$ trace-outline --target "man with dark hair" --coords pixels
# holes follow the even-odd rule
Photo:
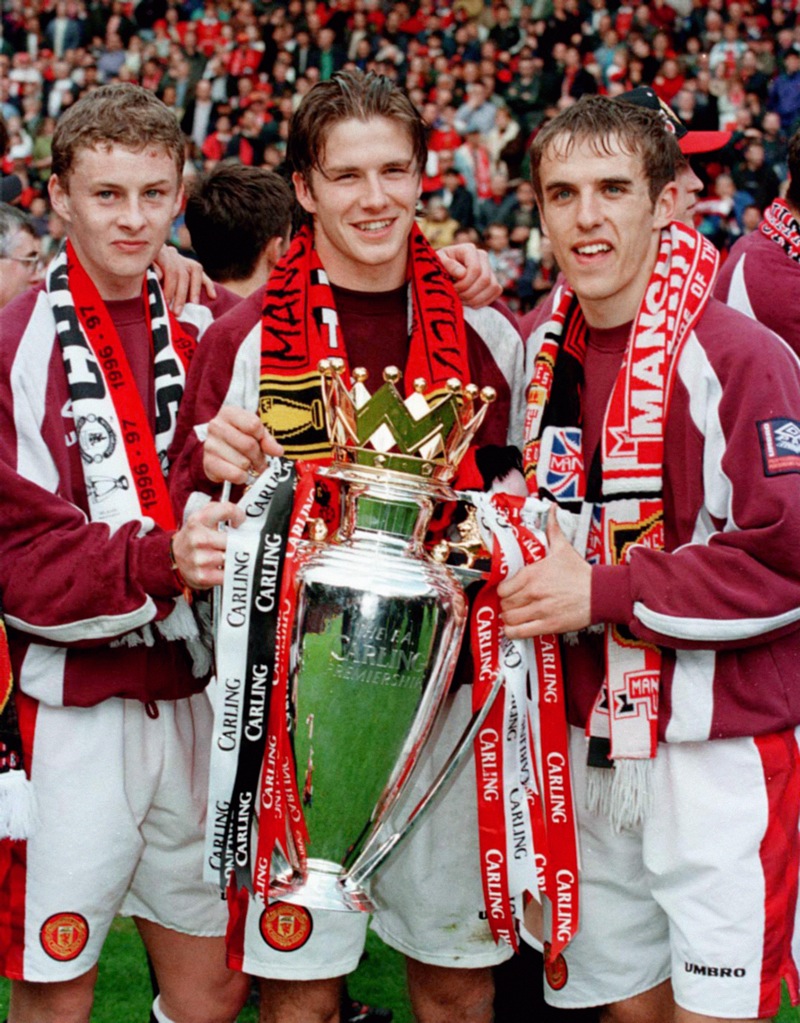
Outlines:
[[[29,216],[23,211],[4,203],[0,203],[0,291],[0,308],[6,305],[19,294],[40,281],[42,269],[39,240]]]
[[[709,241],[676,220],[678,147],[655,113],[598,97],[585,97],[542,129],[531,148],[532,175],[545,227],[567,284],[557,289],[551,316],[528,341],[528,398],[524,458],[533,522],[548,550],[498,586],[506,634],[546,644],[560,634],[574,800],[581,859],[578,932],[558,957],[546,953],[548,1002],[567,1008],[605,1004],[604,1020],[661,1023],[769,1019],[780,1009],[782,976],[795,977],[800,960],[797,867],[800,850],[800,696],[794,683],[800,646],[800,506],[799,501],[800,363],[769,331],[710,297],[719,255]],[[544,938],[552,941],[562,912],[560,885],[544,905]]]
[[[703,187],[703,183],[693,168],[691,162],[692,157],[713,153],[724,147],[731,139],[731,131],[690,131],[671,108],[659,98],[650,86],[641,86],[614,97],[614,101],[629,104],[659,114],[665,133],[676,139],[680,151],[675,161],[675,180],[677,188],[677,198],[674,217],[689,226],[693,225],[693,211]],[[525,341],[535,327],[550,314],[550,296],[543,306],[535,308],[520,318],[520,332]]]
[[[225,912],[215,888],[202,880],[203,832],[211,720],[205,685],[209,664],[188,600],[190,590],[220,583],[225,541],[217,523],[239,512],[230,504],[211,504],[177,530],[164,475],[189,361],[212,316],[211,309],[190,302],[179,319],[170,312],[152,266],[182,201],[183,138],[173,116],[153,94],[139,87],[115,85],[94,90],[61,117],[53,141],[52,206],[67,225],[67,245],[50,262],[43,287],[30,289],[3,309],[0,335],[0,503],[0,583],[17,686],[16,701],[25,759],[40,817],[23,841],[0,842],[0,881],[5,909],[0,926],[0,963],[11,983],[10,1023],[89,1023],[99,954],[115,915],[133,915],[161,987],[151,1015],[156,1023],[217,1023],[235,1020],[248,991],[245,979],[224,967]]]
[[[287,153],[298,200],[314,225],[302,229],[269,280],[265,295],[254,296],[236,330],[220,322],[206,340],[215,373],[193,373],[187,400],[195,428],[176,464],[173,494],[193,508],[222,482],[238,485],[264,468],[266,454],[283,451],[290,458],[322,456],[329,447],[324,425],[311,418],[299,433],[297,411],[319,399],[318,359],[326,353],[346,357],[350,367],[366,366],[371,380],[380,380],[385,365],[402,366],[410,385],[424,361],[430,387],[439,387],[441,374],[494,386],[499,394],[479,442],[506,445],[508,421],[521,428],[509,383],[521,373],[519,336],[506,317],[495,309],[465,310],[414,221],[426,151],[424,123],[406,95],[384,76],[344,71],[309,91],[292,120]],[[416,1017],[423,1023],[491,1020],[491,966],[512,954],[509,945],[496,945],[483,911],[478,851],[474,771],[467,765],[442,801],[380,876],[382,909],[374,923],[383,940],[407,955],[410,996]],[[365,915],[292,907],[306,940],[286,942],[267,920],[260,898],[243,891],[232,897],[228,963],[262,978],[261,1019],[270,1023],[306,1023],[338,1019],[341,978],[357,967],[368,924]],[[455,730],[469,711],[469,686],[453,694],[447,720]],[[287,418],[284,399],[288,380],[294,380],[292,408]],[[282,323],[299,324],[286,346]],[[439,332],[428,332],[434,300]],[[437,339],[453,337],[445,359]]]
[[[249,167],[237,162],[226,161],[219,164],[193,187],[186,201],[185,219],[194,252],[211,279],[244,298],[265,282],[274,266],[287,249],[290,238],[294,199],[289,185],[278,173],[261,167]]]
[[[800,223],[800,127],[790,139],[788,156],[789,182],[785,199],[777,199],[767,208],[757,230],[739,239],[734,245],[717,279],[714,293],[718,298],[768,327],[785,340],[800,358]]]

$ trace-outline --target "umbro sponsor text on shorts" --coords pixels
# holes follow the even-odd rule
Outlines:
[[[704,976],[723,978],[742,978],[746,976],[746,969],[742,967],[724,967],[685,962],[684,966],[687,973]]]

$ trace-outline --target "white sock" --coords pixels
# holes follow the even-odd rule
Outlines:
[[[174,1023],[174,1021],[169,1018],[161,1007],[160,1000],[160,995],[155,998],[152,1007],[152,1014],[157,1023]]]

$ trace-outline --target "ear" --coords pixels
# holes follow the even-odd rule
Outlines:
[[[316,204],[308,184],[299,172],[294,172],[292,176],[292,182],[294,187],[297,200],[306,212],[313,214],[316,212]]]
[[[270,273],[286,251],[285,241],[284,236],[275,236],[268,241],[264,254]]]
[[[654,210],[654,228],[659,230],[669,224],[676,216],[678,201],[679,190],[676,182],[671,180],[664,188],[656,200]]]
[[[51,174],[48,183],[48,189],[51,205],[54,211],[68,224],[71,220],[69,210],[69,196],[68,192],[61,182],[57,174]]]

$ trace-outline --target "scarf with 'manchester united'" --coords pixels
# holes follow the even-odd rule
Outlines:
[[[593,564],[625,564],[636,546],[663,549],[663,480],[664,432],[679,356],[710,296],[718,259],[715,248],[693,230],[675,222],[662,232],[656,263],[644,294],[606,411],[597,462],[584,471],[581,436],[581,398],[587,327],[575,295],[568,286],[561,294],[551,320],[541,326],[531,342],[539,348],[528,387],[524,458],[529,490],[575,512],[575,547]],[[657,647],[638,641],[627,626],[607,624],[604,629],[605,678],[588,723],[590,765],[614,770],[590,771],[589,798],[592,807],[605,811],[617,826],[631,825],[647,813],[649,794],[647,766],[656,755],[661,656]]]
[[[149,269],[143,282],[143,299],[151,331],[154,385],[155,433],[151,426],[122,344],[108,310],[95,285],[80,262],[69,241],[48,267],[46,286],[67,377],[91,520],[106,523],[113,532],[128,521],[141,520],[144,533],[156,526],[171,532],[176,526],[165,477],[167,448],[174,434],[178,408],[183,392],[188,368],[196,343],[169,312],[155,273]],[[200,677],[210,669],[210,658],[189,607],[181,595],[167,618],[155,624],[165,639],[185,641],[194,661],[194,673]],[[121,637],[124,645],[153,644],[149,625]]]
[[[765,212],[764,217],[759,226],[760,231],[768,238],[781,246],[788,256],[800,264],[800,223],[793,214],[787,202],[782,199],[776,199]]]
[[[295,237],[289,250],[271,274],[263,300],[259,413],[267,429],[283,446],[288,458],[319,459],[330,455],[318,367],[319,360],[337,357],[344,361],[345,379],[350,380],[350,368],[331,288],[314,246],[311,230],[305,227]],[[451,283],[434,252],[418,228],[414,227],[409,242],[408,277],[410,293],[410,342],[403,383],[409,393],[416,378],[426,379],[428,397],[444,391],[447,379],[455,377],[465,384],[469,375],[465,329],[462,310]]]

